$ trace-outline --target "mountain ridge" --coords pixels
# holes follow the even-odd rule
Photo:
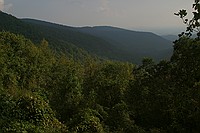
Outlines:
[[[99,37],[111,43],[115,46],[119,47],[121,49],[125,50],[125,51],[130,53],[134,51],[135,53],[140,54],[141,54],[141,56],[149,56],[154,58],[158,55],[155,55],[155,52],[159,52],[161,54],[167,51],[168,51],[166,56],[170,57],[170,54],[172,54],[173,45],[171,41],[167,40],[162,37],[150,32],[145,32],[128,30],[120,28],[104,26],[96,26],[94,27],[85,27],[79,28],[80,31]],[[139,58],[142,59],[141,57]]]
[[[74,27],[53,23],[41,20],[29,19],[31,18],[25,19],[19,19],[11,15],[1,12],[0,15],[0,30],[4,30],[24,35],[32,40],[36,42],[40,41],[44,38],[49,42],[51,47],[59,51],[66,52],[71,50],[69,50],[72,46],[76,49],[81,49],[84,51],[97,56],[114,60],[124,61],[128,61],[136,63],[141,62],[141,59],[146,56],[151,57],[158,61],[158,60],[163,59],[167,59],[171,56],[172,50],[172,43],[153,33],[149,32],[144,32],[128,30],[116,27],[106,26],[82,27]],[[7,23],[1,16],[7,17]],[[164,48],[161,45],[163,44]],[[166,53],[163,55],[161,54]]]

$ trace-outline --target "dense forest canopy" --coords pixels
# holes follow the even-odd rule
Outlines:
[[[90,56],[80,61],[64,54],[60,54],[49,48],[48,42],[44,39],[36,44],[23,36],[4,31],[0,33],[0,132],[7,133],[13,132],[42,133],[134,133],[172,133],[176,132],[185,133],[196,133],[200,131],[200,55],[200,42],[199,38],[191,38],[186,35],[182,34],[179,39],[174,42],[174,50],[173,55],[169,61],[163,60],[156,64],[151,58],[144,58],[140,66],[129,63],[105,60],[99,60]],[[199,14],[200,6],[200,0],[195,0],[194,8],[196,12],[191,22],[192,28],[199,28],[198,24],[200,17],[195,15]],[[181,11],[177,14],[182,18],[186,16],[185,11]],[[189,30],[190,33],[195,30]]]

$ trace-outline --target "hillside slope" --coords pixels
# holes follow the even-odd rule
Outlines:
[[[21,34],[30,39],[35,43],[39,43],[42,39],[46,39],[49,43],[50,47],[56,51],[67,53],[67,54],[76,58],[82,58],[89,55],[89,54],[93,56],[96,55],[102,58],[124,61],[128,61],[136,63],[139,63],[143,57],[151,57],[158,61],[158,60],[162,59],[166,59],[170,57],[172,52],[172,44],[170,41],[163,39],[163,38],[152,33],[144,32],[137,32],[118,28],[103,26],[105,27],[90,27],[76,28],[57,24],[38,20],[30,19],[19,19],[11,15],[5,14],[7,13],[0,12],[0,31],[9,31],[14,33]]]
[[[178,35],[164,35],[161,37],[165,38],[165,39],[170,41],[174,41],[178,39]]]
[[[95,54],[101,56],[110,57],[110,52],[111,54],[114,49],[114,46],[113,46],[108,42],[104,40],[94,36],[87,34],[79,32],[79,31],[72,27],[61,25],[43,21],[31,19],[22,19],[23,22],[31,24],[37,26],[44,34],[45,32],[44,36],[48,38],[51,38],[51,41],[55,40],[59,40],[66,41],[72,43],[78,47],[83,49],[89,52],[90,53]]]
[[[139,58],[143,58],[141,57],[146,56],[151,57],[155,59],[168,58],[171,56],[172,52],[172,46],[173,46],[172,42],[157,35],[150,32],[144,32],[132,31],[114,27],[102,26],[98,26],[96,27],[87,27],[79,28],[79,29],[81,32],[93,35],[97,37],[99,37],[109,42],[115,46],[120,48],[122,50],[126,51],[127,54],[133,55],[137,55],[138,57]]]
[[[40,22],[40,21],[36,20],[29,20],[19,19],[11,15],[5,14],[7,13],[0,12],[0,31],[9,31],[13,33],[20,34],[21,34],[30,39],[35,43],[39,43],[42,39],[46,39],[48,41],[51,48],[59,52],[63,52],[79,58],[86,55],[90,55],[88,53],[101,56],[109,57],[109,55],[112,51],[112,49],[111,45],[107,42],[103,40],[96,37],[73,30],[73,28],[70,28],[66,26],[62,26],[57,24],[53,24],[46,22],[41,21],[40,23],[32,23],[35,22]],[[45,25],[41,24],[41,23],[45,23]]]

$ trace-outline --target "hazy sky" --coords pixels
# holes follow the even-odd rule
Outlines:
[[[191,9],[192,4],[194,0],[4,0],[0,0],[0,9],[4,11],[20,18],[34,18],[67,25],[72,26],[91,26],[104,25],[115,26],[129,29],[140,30],[152,31],[158,33],[169,34],[177,32],[177,28],[179,30],[184,27],[180,19],[172,14],[180,9]]]

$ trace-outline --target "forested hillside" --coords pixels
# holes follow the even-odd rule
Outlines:
[[[90,56],[85,56],[78,60],[70,55],[56,52],[45,39],[38,40],[34,42],[24,36],[4,31],[0,33],[0,133],[199,133],[200,131],[200,47],[200,31],[197,30],[200,28],[199,22],[200,18],[200,0],[195,0],[193,18],[190,20],[186,19],[187,14],[186,10],[180,10],[176,15],[180,17],[187,25],[187,30],[179,35],[179,39],[174,42],[174,49],[172,57],[168,60],[163,60],[157,63],[150,58],[144,58],[141,65],[116,61],[102,60],[98,60]],[[15,19],[20,31],[21,29],[22,21]],[[190,37],[197,31],[197,38]],[[12,29],[12,25],[7,27]]]
[[[110,54],[111,49],[106,42],[102,40],[92,36],[83,34],[75,31],[71,30],[73,28],[67,28],[67,26],[64,30],[61,25],[56,25],[56,27],[49,27],[49,25],[41,25],[29,23],[16,18],[14,16],[10,15],[7,14],[0,11],[0,31],[9,31],[13,33],[24,35],[26,37],[30,39],[35,43],[37,44],[43,39],[47,40],[49,43],[50,48],[54,50],[59,53],[62,52],[67,55],[76,58],[81,59],[90,56],[90,54],[93,54],[93,56],[101,54],[104,58],[103,54],[104,55]]]
[[[200,41],[183,37],[176,42],[174,48],[174,53],[170,61],[162,61],[156,64],[150,58],[145,58],[141,66],[136,66],[132,64],[108,61],[96,61],[90,58],[80,62],[75,61],[71,58],[66,57],[65,55],[57,56],[53,51],[48,48],[48,42],[42,40],[40,44],[36,45],[22,36],[15,35],[7,32],[1,32],[0,35],[0,92],[0,132],[71,132],[78,133],[87,132],[110,133],[114,132],[125,133],[134,133],[149,132],[153,133],[164,132],[191,132],[195,133],[200,131],[199,126],[200,119],[199,100],[200,93],[199,90],[200,72],[199,68],[200,64]]]
[[[164,59],[169,59],[172,53],[172,42],[164,39],[152,33],[138,32],[130,31],[122,29],[116,28],[105,28],[101,27],[93,28],[75,28],[51,23],[37,20],[29,19],[18,19],[13,16],[0,12],[0,30],[9,31],[14,33],[21,34],[30,39],[35,43],[39,43],[40,40],[45,39],[49,42],[49,46],[54,50],[59,52],[63,52],[76,58],[81,59],[90,55],[94,56],[95,55],[101,58],[122,61],[126,61],[135,63],[140,64],[143,57],[151,57],[157,61]]]
[[[132,60],[135,60],[135,62],[139,62],[139,60],[141,61],[143,57],[150,57],[157,61],[163,59],[168,59],[171,57],[172,53],[173,46],[172,41],[167,40],[157,35],[150,32],[143,32],[127,30],[119,28],[106,26],[98,26],[94,27],[88,27],[78,28],[78,30],[84,33],[87,33],[103,39],[109,42],[113,45],[120,49],[122,52],[126,53],[126,58],[130,58],[130,61],[132,56],[137,58],[132,58]],[[172,40],[175,41],[176,39]]]
[[[71,43],[77,47],[82,49],[90,53],[90,54],[97,55],[100,57],[109,58],[111,59],[115,57],[113,56],[116,55],[118,58],[119,56],[115,54],[116,49],[115,47],[114,47],[108,42],[104,40],[94,36],[86,34],[84,34],[76,30],[75,28],[61,25],[51,23],[37,20],[27,19],[22,19],[23,22],[36,26],[38,30],[43,32],[43,34],[42,36],[49,41],[53,43],[51,44],[56,46],[53,46],[56,48],[60,46],[62,44],[63,47],[59,49],[60,51],[64,47],[64,48],[68,49],[69,48],[65,46],[66,45],[61,43],[66,42],[67,42]],[[53,44],[56,42],[54,41],[57,41],[57,45]]]

